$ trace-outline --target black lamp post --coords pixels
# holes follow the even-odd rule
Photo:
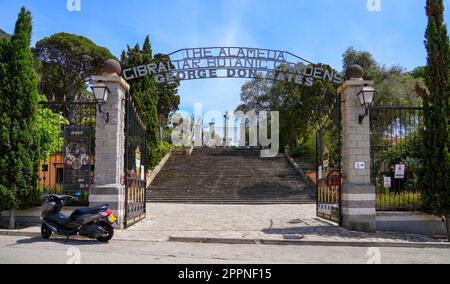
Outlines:
[[[96,101],[99,107],[99,111],[104,117],[106,123],[109,123],[109,112],[104,113],[106,112],[103,111],[103,107],[107,100],[110,91],[106,85],[101,83],[93,86],[91,88],[95,96]]]
[[[359,116],[359,124],[362,124],[365,117],[368,116],[369,112],[369,108],[372,106],[375,93],[376,93],[374,88],[367,85],[363,87],[363,88],[357,95],[361,103],[361,104],[365,109],[365,110],[364,114]]]

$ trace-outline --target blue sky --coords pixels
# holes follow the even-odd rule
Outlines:
[[[0,18],[0,28],[8,32],[12,32],[16,18],[21,6],[25,6],[32,11],[34,19],[33,44],[39,39],[58,32],[67,32],[83,35],[93,40],[96,44],[107,47],[117,56],[129,44],[142,43],[146,35],[150,34],[154,52],[169,53],[178,49],[188,47],[219,46],[244,46],[276,49],[289,51],[310,61],[326,63],[341,71],[341,54],[350,46],[371,52],[379,63],[385,65],[401,65],[408,69],[425,64],[426,55],[423,43],[424,31],[426,27],[426,17],[424,12],[425,0],[381,0],[381,12],[370,12],[367,8],[367,0],[184,0],[129,0],[125,1],[113,0],[81,0],[81,12],[69,12],[66,7],[67,0],[0,0],[1,13]],[[183,81],[179,92],[182,98],[181,109],[191,112],[195,102],[203,102],[204,111],[215,110],[219,111],[232,110],[240,103],[239,94],[243,80],[231,79],[211,79],[200,81]],[[447,23],[450,16],[450,0],[445,0]]]

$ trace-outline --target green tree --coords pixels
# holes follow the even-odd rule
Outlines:
[[[31,13],[24,8],[22,8],[17,20],[14,33],[9,40],[1,39],[1,62],[0,69],[2,80],[0,90],[0,208],[10,210],[10,228],[14,228],[14,210],[21,206],[29,198],[36,186],[37,176],[37,170],[39,163],[39,136],[36,132],[36,126],[35,115],[39,98],[38,87],[38,77],[35,70],[33,56],[30,47],[32,24]]]
[[[82,36],[65,33],[58,33],[38,41],[33,51],[37,62],[37,67],[41,80],[41,91],[46,96],[49,101],[64,102],[70,103],[78,99],[82,99],[88,96],[87,87],[87,83],[91,81],[91,77],[100,73],[105,60],[115,58],[107,48],[98,46],[90,40]]]
[[[374,99],[374,105],[393,106],[421,106],[422,102],[421,98],[417,96],[414,90],[417,82],[422,82],[424,78],[423,74],[419,68],[407,73],[404,68],[400,66],[382,67],[378,64],[371,53],[366,51],[358,51],[353,48],[348,48],[343,55],[343,70],[347,70],[348,67],[353,64],[357,64],[364,68],[363,78],[367,80],[371,80],[375,81],[375,87],[377,93]]]
[[[160,139],[158,117],[158,93],[156,83],[153,77],[148,76],[136,79],[130,82],[130,95],[132,98],[140,117],[146,126],[147,131],[147,135],[146,139],[147,143],[147,166],[152,167],[158,164],[161,158],[161,154],[159,148]],[[124,67],[132,67],[144,64],[151,64],[153,61],[153,55],[149,37],[147,35],[142,50],[137,43],[134,48],[128,46],[127,51],[123,51],[121,57],[121,65]]]
[[[364,51],[358,51],[352,47],[349,47],[343,55],[343,70],[347,70],[350,65],[357,64],[363,68],[364,72],[363,77],[367,80],[375,80],[379,76],[380,68],[378,64],[375,60],[370,52]]]
[[[450,144],[449,117],[449,113],[450,109],[449,104],[450,88],[449,90],[450,60],[449,51],[450,46],[447,28],[444,21],[444,5],[443,0],[427,0],[426,5],[426,13],[428,17],[428,24],[425,36],[425,44],[428,54],[426,70],[426,83],[427,89],[423,88],[417,88],[424,101],[424,115],[425,119],[423,132],[422,147],[423,170],[420,177],[420,182],[425,210],[440,216],[444,216],[446,219],[449,241],[450,241],[450,162],[449,146]]]
[[[10,37],[10,35],[4,31],[0,29],[0,38],[5,37],[11,38]]]
[[[272,82],[263,78],[260,74],[259,76],[243,84],[241,88],[241,97],[242,105],[238,106],[236,110],[246,112],[252,110],[257,111],[266,110],[269,105],[265,105],[267,100],[271,97],[267,95],[269,94],[272,86]]]
[[[374,105],[383,106],[413,106],[418,107],[422,106],[422,100],[415,92],[415,86],[418,81],[422,82],[424,77],[415,77],[420,75],[418,74],[412,74],[405,71],[402,67],[395,66],[390,68],[384,68],[380,69],[379,76],[375,82],[375,88],[377,92],[376,96],[374,98]]]
[[[40,146],[39,148],[40,160],[45,160],[50,153],[57,153],[62,151],[64,142],[62,130],[62,125],[68,125],[69,121],[64,117],[60,114],[56,113],[50,109],[45,107],[40,107],[37,111],[35,116],[37,129],[40,139]]]
[[[158,107],[157,108],[159,120],[160,136],[160,141],[163,142],[164,136],[164,131],[169,123],[169,119],[170,115],[177,111],[180,103],[180,97],[178,94],[178,89],[180,85],[180,81],[176,81],[165,84],[157,84]],[[158,67],[160,63],[164,63],[165,65],[170,64],[172,65],[172,69],[176,67],[172,64],[169,55],[159,54],[154,55],[154,61]]]
[[[426,67],[422,66],[421,67],[417,67],[409,73],[413,78],[418,79],[422,79],[426,78]]]
[[[316,80],[312,87],[302,85],[289,81],[268,81],[261,77],[258,77],[244,84],[241,89],[241,100],[243,103],[237,109],[245,112],[251,110],[259,112],[263,110],[268,111],[280,111],[280,147],[288,145],[293,147],[297,147],[309,139],[311,131],[315,130],[329,113],[336,100],[336,91],[337,85],[330,82],[326,82],[321,80]],[[332,70],[329,65],[317,64],[321,68]]]

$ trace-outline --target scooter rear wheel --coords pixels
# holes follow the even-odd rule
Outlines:
[[[114,229],[109,223],[105,222],[101,222],[99,223],[102,227],[102,228],[106,230],[107,231],[107,235],[96,239],[100,242],[107,242],[113,238],[114,233]]]
[[[52,230],[45,224],[43,223],[41,226],[41,235],[43,239],[48,239],[50,238],[52,234]]]

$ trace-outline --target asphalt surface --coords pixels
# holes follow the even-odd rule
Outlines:
[[[0,264],[15,263],[22,264],[26,263],[43,264],[96,264],[123,263],[132,264],[136,263],[153,264],[278,264],[300,264],[304,263],[333,264],[385,264],[394,263],[419,264],[450,263],[450,249],[374,248],[334,247],[306,246],[239,245],[187,243],[131,241],[124,241],[114,240],[107,244],[102,244],[88,240],[70,240],[66,243],[62,240],[43,240],[39,238],[0,236]]]

